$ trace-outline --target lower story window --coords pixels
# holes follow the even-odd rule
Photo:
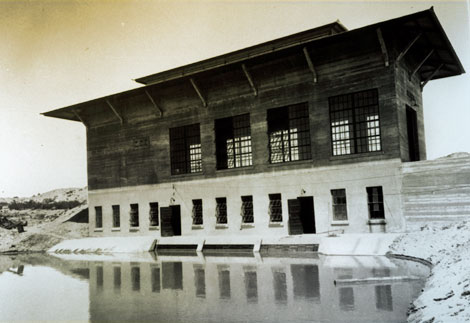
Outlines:
[[[149,214],[149,218],[150,226],[157,226],[159,225],[158,204],[157,202],[152,202],[148,205],[150,206]]]
[[[95,227],[98,228],[102,228],[103,224],[102,223],[102,207],[100,206],[96,206],[95,209]]]
[[[346,193],[345,189],[334,189],[332,190],[331,191],[332,200],[333,216],[333,220],[336,221],[348,221],[347,214]]]
[[[281,194],[269,194],[269,209],[270,221],[273,222],[282,222],[282,207]]]
[[[130,207],[131,207],[130,216],[130,226],[133,227],[138,227],[139,225],[139,213],[138,204],[131,204]]]
[[[241,213],[242,217],[242,223],[253,223],[254,221],[253,205],[253,201],[252,196],[243,196],[241,197],[242,201]]]
[[[203,214],[202,201],[201,199],[197,199],[192,201],[193,203],[192,215],[193,219],[193,225],[202,225],[203,223]]]
[[[384,210],[383,195],[383,191],[381,186],[376,186],[378,187],[366,187],[368,198],[369,215],[370,219],[384,219]]]
[[[116,228],[120,227],[120,206],[118,205],[114,205],[112,206],[113,216],[113,227]]]
[[[227,224],[227,205],[226,198],[216,198],[216,223],[219,224]]]

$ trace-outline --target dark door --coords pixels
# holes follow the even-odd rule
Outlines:
[[[407,128],[408,139],[409,159],[411,161],[420,161],[419,152],[419,143],[417,123],[417,118],[416,111],[410,107],[406,105]]]
[[[316,233],[314,212],[313,197],[311,196],[309,197],[301,197],[294,199],[288,200],[289,222],[289,234],[294,235],[308,233]]]
[[[310,197],[299,197],[298,199],[300,203],[300,216],[302,223],[303,229],[303,233],[316,233],[314,210],[313,196],[308,196]]]
[[[289,200],[288,200],[289,226],[289,234],[292,235],[302,234],[303,232],[303,228],[300,216],[300,203],[298,199],[291,199]]]
[[[181,236],[181,221],[180,206],[178,205],[172,205],[174,206],[170,206],[170,207],[172,211],[172,215],[171,222],[173,231],[173,235],[177,236]]]
[[[178,205],[167,207],[160,207],[160,215],[161,235],[162,237],[169,236],[181,236],[181,223],[180,206]]]

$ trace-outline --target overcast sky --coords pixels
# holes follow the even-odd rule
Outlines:
[[[349,30],[433,7],[466,71],[470,72],[470,13],[468,1],[209,1],[42,1],[0,0],[0,32],[2,39],[0,52],[0,197],[27,196],[62,187],[81,187],[86,185],[86,151],[85,128],[81,123],[45,117],[39,113],[140,86],[133,79],[235,50],[340,20]],[[423,92],[428,160],[459,151],[470,151],[470,73],[428,83]]]

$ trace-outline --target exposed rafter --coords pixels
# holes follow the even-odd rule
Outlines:
[[[410,77],[410,79],[414,76],[430,56],[434,53],[434,49],[432,49],[420,63],[414,70],[411,74]]]
[[[83,123],[87,130],[89,127],[89,126],[87,122],[81,117],[78,111],[74,109],[73,112],[76,117]]]
[[[434,77],[440,70],[444,65],[442,62],[427,78],[423,81],[421,85],[421,89],[423,89],[425,85],[426,85],[428,81],[432,79],[432,77]]]
[[[198,95],[204,107],[207,107],[207,103],[202,94],[200,90],[195,82],[193,78],[191,78],[189,79],[194,89]]]
[[[316,83],[317,83],[317,74],[311,59],[308,51],[306,47],[303,47],[303,52],[304,54],[308,65],[313,77],[313,82]]]
[[[422,33],[419,33],[407,46],[399,55],[396,60],[397,63],[403,58],[415,43],[422,35]]]
[[[159,114],[160,118],[161,117],[163,116],[163,112],[161,108],[158,106],[153,98],[147,90],[145,90],[145,93],[156,110]]]
[[[123,124],[123,120],[122,116],[118,113],[114,106],[111,104],[109,100],[106,100],[107,105],[108,105],[115,115],[120,121],[121,124]]]
[[[253,80],[248,70],[247,69],[245,64],[243,64],[241,65],[244,73],[253,92],[256,97],[258,93],[258,92],[255,85],[254,84]]]
[[[377,35],[381,48],[382,54],[386,68],[387,67],[389,66],[389,57],[385,42],[383,38],[382,32],[380,28],[377,28],[376,31]]]

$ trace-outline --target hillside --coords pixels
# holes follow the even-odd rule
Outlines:
[[[0,210],[0,216],[14,222],[28,222],[24,228],[25,232],[20,233],[15,229],[8,230],[4,228],[0,227],[0,252],[30,252],[45,251],[50,247],[65,239],[71,239],[83,237],[88,235],[88,227],[86,223],[79,223],[68,221],[76,214],[87,209],[87,188],[67,188],[63,189],[58,189],[29,197],[0,198],[0,205],[4,205]]]

